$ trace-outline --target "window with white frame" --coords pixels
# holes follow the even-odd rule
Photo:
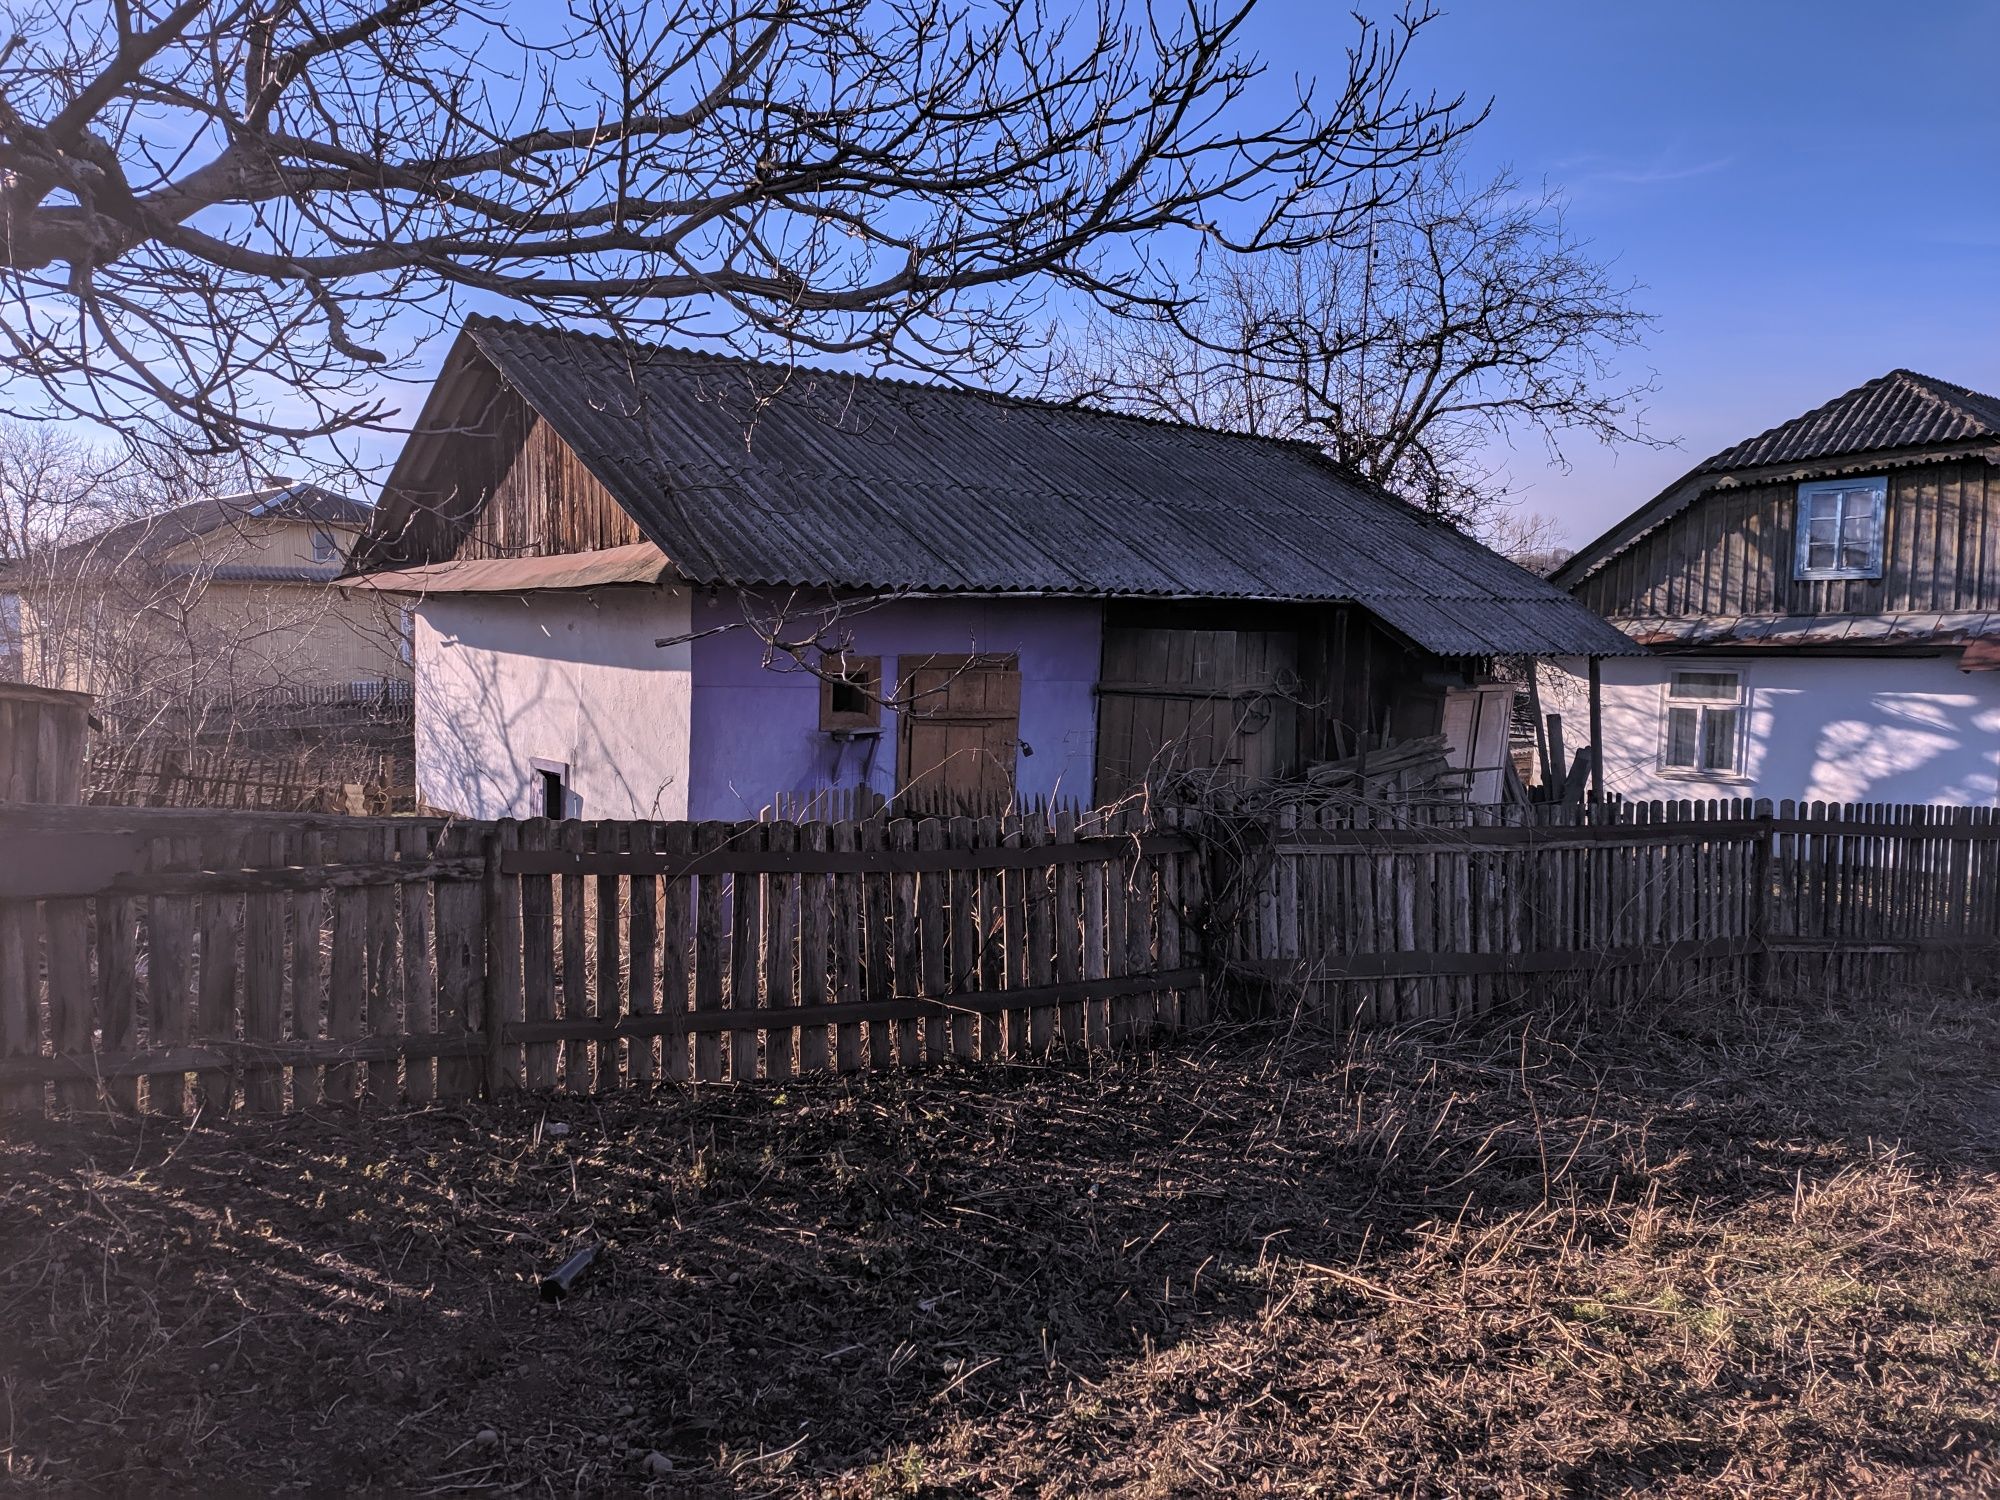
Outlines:
[[[1881,577],[1887,480],[1878,476],[1799,484],[1795,576],[1801,579],[1869,579]]]
[[[1745,718],[1745,697],[1741,674],[1726,670],[1675,670],[1669,677],[1665,710],[1662,762],[1666,770],[1700,774],[1733,775],[1742,771]]]
[[[324,530],[315,530],[311,535],[311,547],[313,563],[317,565],[326,565],[339,562],[342,558],[338,540],[334,533]]]

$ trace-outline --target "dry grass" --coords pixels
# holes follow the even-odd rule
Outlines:
[[[131,1123],[24,1127],[0,1151],[0,1437],[11,1485],[116,1493],[384,1489],[415,1493],[1207,1494],[1888,1494],[2000,1491],[2000,1007],[1989,998],[1866,1000],[1491,1023],[1457,1034],[1373,1035],[1350,1049],[1252,1029],[1109,1068],[1016,1068],[374,1116],[317,1116],[182,1132]],[[566,1306],[540,1305],[532,1276],[584,1232],[611,1240],[611,1258]]]

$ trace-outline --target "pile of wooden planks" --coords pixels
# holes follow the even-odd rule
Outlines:
[[[1313,763],[1305,770],[1305,780],[1310,786],[1365,801],[1421,798],[1428,801],[1465,801],[1473,773],[1449,766],[1446,738],[1436,735],[1361,749],[1347,758]]]

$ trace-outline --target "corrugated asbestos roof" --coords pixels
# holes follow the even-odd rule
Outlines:
[[[1457,531],[1353,479],[1308,446],[939,386],[783,366],[474,318],[464,336],[541,413],[687,579],[699,584],[1359,602],[1422,646],[1445,655],[1630,652],[1635,648],[1593,612]]]
[[[1935,460],[1923,449],[2000,441],[2000,398],[1906,369],[1896,369],[1852,389],[1817,408],[1713,455],[1572,555],[1551,577],[1567,587],[1581,581],[1713,489],[1728,475],[1737,471],[1880,454],[1908,463]]]
[[[1899,368],[1851,390],[1817,408],[1717,454],[1701,467],[1709,473],[1861,452],[2000,438],[2000,400],[1935,378]]]

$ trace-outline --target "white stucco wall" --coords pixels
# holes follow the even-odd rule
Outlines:
[[[1969,806],[2000,805],[2000,672],[1960,672],[1956,651],[1930,657],[1668,656],[1606,659],[1602,664],[1606,789],[1635,800],[1752,796],[1806,801],[1928,803]],[[1662,770],[1665,688],[1671,671],[1725,669],[1742,673],[1748,712],[1743,775],[1731,777]],[[1589,739],[1587,679],[1583,662],[1565,662],[1543,672],[1544,710],[1563,713],[1566,740],[1572,751]]]
[[[538,813],[533,761],[567,766],[572,817],[678,819],[687,815],[691,674],[688,644],[659,648],[654,641],[686,634],[691,610],[685,590],[637,587],[521,596],[439,596],[415,606],[416,762],[419,795],[427,804],[480,819]]]

